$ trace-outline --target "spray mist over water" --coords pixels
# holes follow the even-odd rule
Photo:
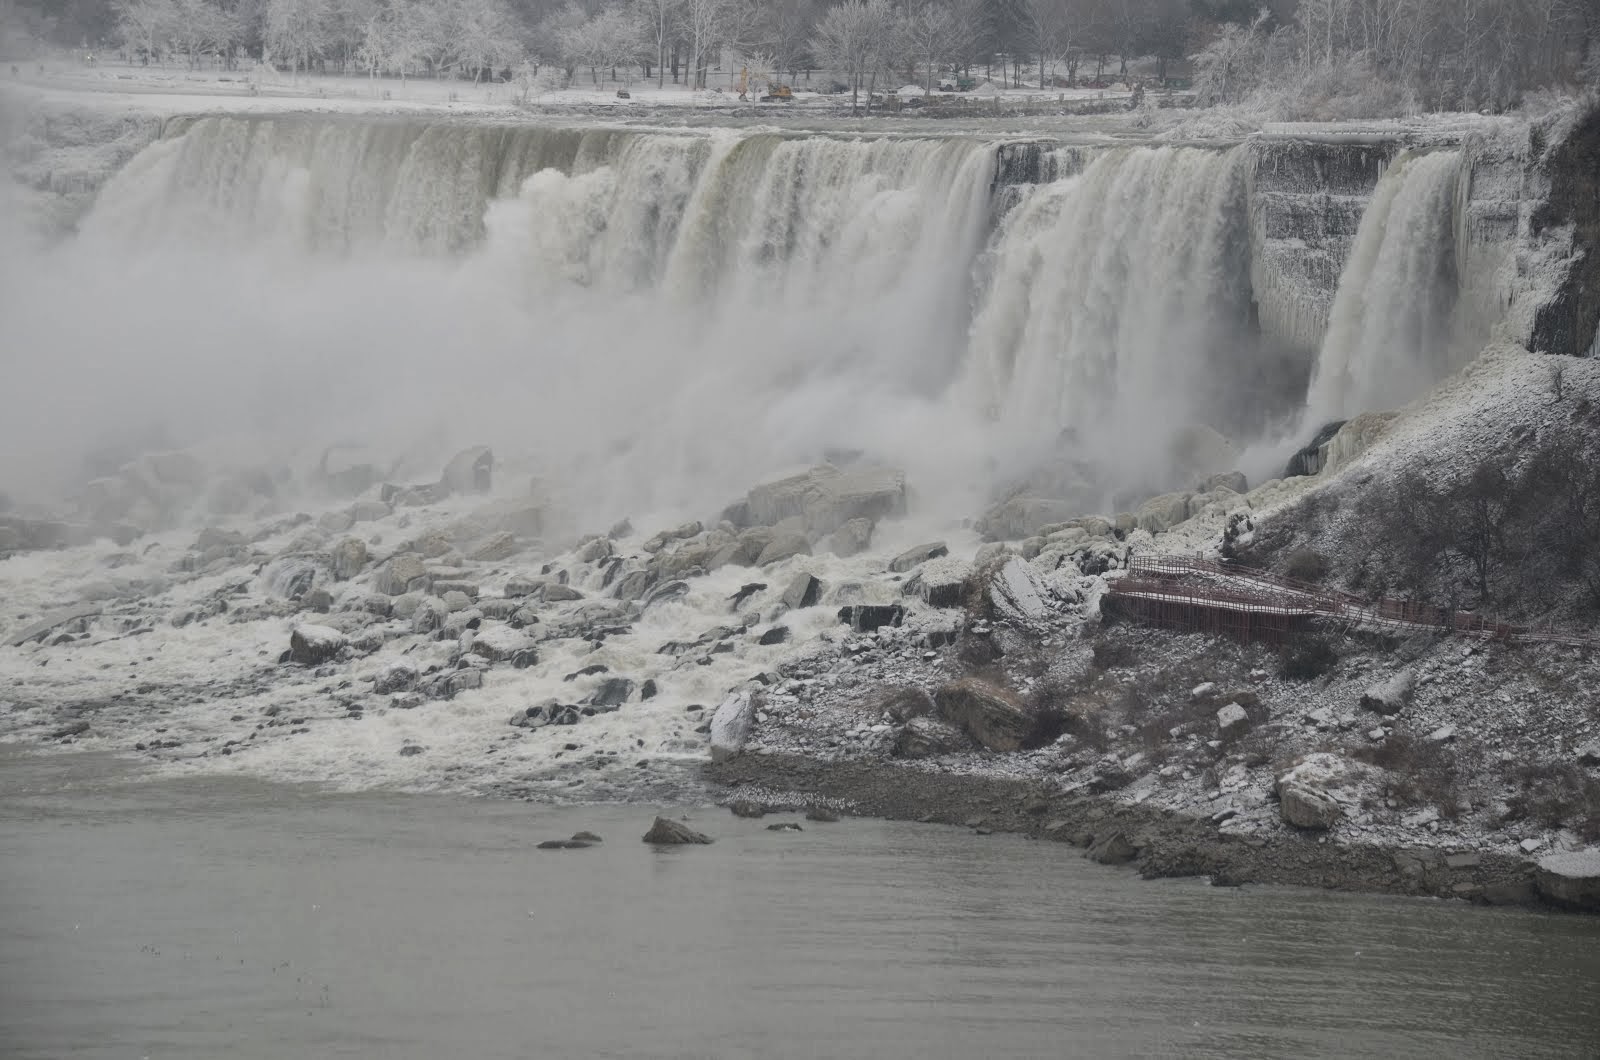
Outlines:
[[[21,487],[81,482],[81,455],[103,436],[152,431],[245,462],[309,465],[326,444],[355,440],[402,460],[399,477],[428,478],[455,447],[490,443],[503,464],[542,478],[586,531],[628,512],[707,515],[757,481],[837,450],[856,450],[909,471],[925,515],[970,517],[998,490],[1065,459],[1104,477],[1166,486],[1174,432],[1203,424],[1239,439],[1299,407],[1307,370],[1263,344],[1251,318],[1244,149],[1117,149],[1091,157],[1081,174],[1030,190],[994,230],[996,143],[977,138],[853,140],[749,131],[646,131],[280,117],[194,120],[140,154],[106,187],[79,235],[44,253],[6,253],[0,307],[19,366],[2,408],[12,478]]]

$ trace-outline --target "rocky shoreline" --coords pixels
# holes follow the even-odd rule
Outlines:
[[[1532,906],[1553,898],[1534,862],[1501,853],[1402,845],[1330,842],[1325,837],[1289,832],[1269,838],[1223,833],[1210,818],[1102,797],[1051,795],[1035,781],[940,772],[896,762],[821,762],[787,754],[741,758],[705,767],[706,778],[728,789],[728,798],[786,811],[821,800],[864,816],[966,827],[981,835],[1002,832],[1073,844],[1102,864],[1128,866],[1146,879],[1205,876],[1218,886],[1261,884],[1310,887],[1341,891],[1462,900],[1497,906]]]

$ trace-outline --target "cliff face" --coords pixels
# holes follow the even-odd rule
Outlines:
[[[1600,356],[1600,208],[1600,106],[1595,106],[1546,151],[1540,165],[1546,188],[1545,198],[1531,209],[1527,235],[1536,240],[1547,239],[1554,231],[1559,239],[1571,240],[1564,276],[1551,295],[1535,310],[1530,345],[1535,351],[1574,356]]]

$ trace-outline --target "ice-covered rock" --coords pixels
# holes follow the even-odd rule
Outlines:
[[[889,565],[889,571],[896,573],[906,573],[931,560],[948,555],[949,551],[945,542],[934,542],[916,546],[903,552],[892,560]]]
[[[823,590],[822,582],[809,573],[799,573],[791,582],[781,597],[782,603],[791,610],[798,610],[814,606],[820,602]]]
[[[350,537],[341,541],[331,552],[330,563],[333,576],[336,580],[344,581],[356,577],[365,567],[368,560],[368,550],[364,541],[354,537]]]
[[[848,558],[862,553],[870,547],[874,526],[871,520],[863,518],[856,518],[847,521],[825,538],[819,547],[819,551],[833,554],[842,558]]]
[[[731,695],[720,705],[710,721],[711,758],[714,763],[725,762],[741,753],[753,728],[756,709],[753,697],[749,693],[739,692]]]
[[[407,552],[393,557],[380,568],[373,579],[373,587],[378,591],[395,597],[410,592],[427,590],[431,583],[431,577],[419,554]]]
[[[347,639],[344,633],[327,626],[306,624],[298,626],[292,631],[290,641],[290,660],[303,665],[317,665],[334,657],[346,646]]]
[[[1223,739],[1232,739],[1242,735],[1250,729],[1250,719],[1244,708],[1237,703],[1229,703],[1218,711],[1216,716],[1219,734]]]
[[[494,662],[510,660],[520,652],[533,649],[532,639],[515,630],[505,626],[491,626],[479,629],[471,648],[472,653]]]
[[[801,555],[810,555],[812,551],[809,541],[804,533],[796,532],[788,532],[775,535],[769,544],[764,547],[757,559],[756,564],[760,566],[766,566]]]
[[[830,464],[776,482],[760,485],[749,491],[744,510],[745,517],[754,525],[773,526],[791,517],[800,517],[808,534],[819,536],[832,533],[854,519],[878,520],[905,514],[907,501],[905,478],[901,472],[879,467],[853,467],[845,471]]]
[[[416,686],[419,676],[419,671],[415,664],[407,660],[396,660],[389,663],[379,670],[374,679],[374,693],[381,695],[410,691]]]
[[[1188,491],[1158,496],[1150,499],[1140,506],[1137,515],[1137,527],[1153,534],[1164,532],[1183,522],[1189,518],[1189,502],[1191,495]]]
[[[894,754],[899,757],[914,759],[927,758],[966,749],[970,746],[964,734],[952,724],[933,717],[915,716],[907,721],[896,739],[894,746]]]

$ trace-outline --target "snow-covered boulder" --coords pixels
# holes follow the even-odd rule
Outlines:
[[[999,567],[991,577],[989,591],[990,600],[997,616],[1012,621],[1027,623],[1043,620],[1049,612],[1041,591],[1042,585],[1034,568],[1020,558],[1012,557]]]
[[[943,542],[934,542],[919,545],[903,552],[892,560],[889,565],[889,570],[894,573],[907,573],[928,561],[949,555],[948,546]]]
[[[711,758],[714,763],[724,762],[740,754],[747,742],[753,726],[756,711],[754,701],[749,693],[735,693],[724,700],[712,717],[710,725]]]
[[[1034,730],[1035,721],[1032,712],[1011,692],[976,678],[966,678],[941,687],[934,696],[941,718],[965,731],[986,749],[1004,752],[1019,751]]]
[[[491,489],[494,458],[491,450],[484,446],[476,446],[458,453],[446,466],[441,477],[441,484],[453,494],[487,493]]]
[[[374,693],[381,695],[410,691],[416,686],[419,676],[419,671],[415,664],[406,659],[391,661],[378,671],[374,679]]]
[[[408,552],[393,557],[379,569],[373,580],[374,589],[392,596],[398,596],[409,592],[426,590],[432,581],[420,555]]]

